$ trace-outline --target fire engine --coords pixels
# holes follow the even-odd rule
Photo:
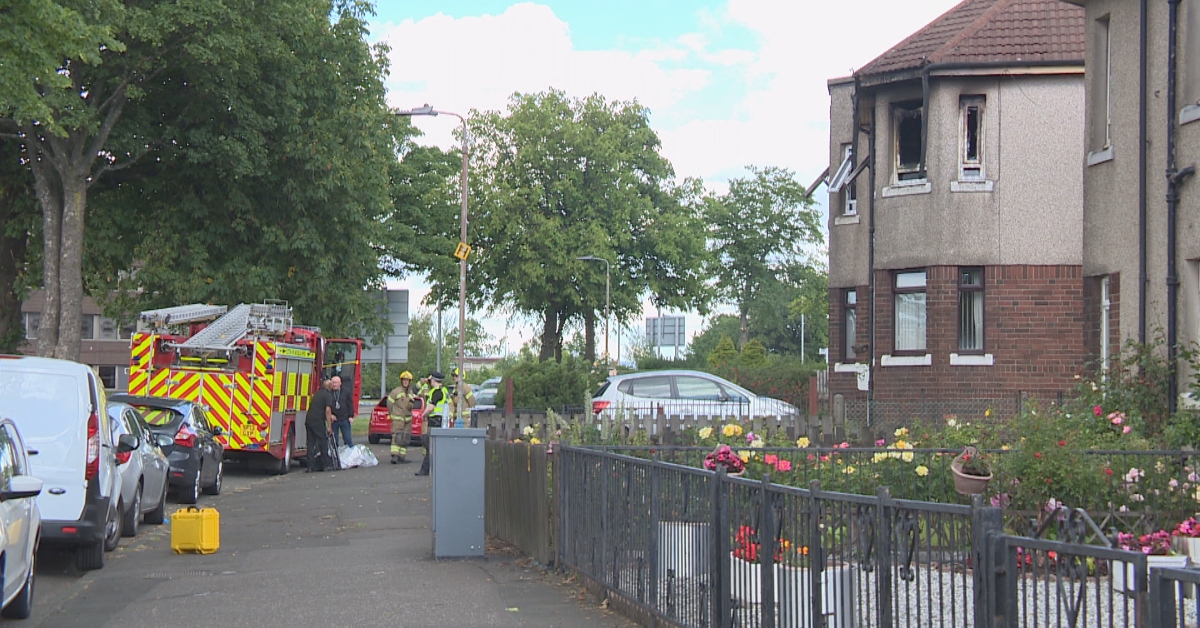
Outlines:
[[[196,304],[145,311],[139,316],[138,331],[132,336],[129,381],[129,394],[158,396],[189,400],[204,405],[228,459],[243,459],[256,466],[268,465],[278,474],[288,473],[293,455],[306,456],[305,411],[322,380],[338,374],[344,389],[352,391],[352,407],[356,414],[361,391],[361,339],[324,338],[318,328],[293,324],[292,308],[284,301],[240,305],[233,307]]]

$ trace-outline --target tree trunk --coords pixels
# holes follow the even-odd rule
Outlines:
[[[549,360],[555,356],[555,352],[558,342],[556,334],[558,326],[557,310],[553,306],[546,309],[544,313],[544,322],[539,355],[539,362],[544,362]]]
[[[554,358],[557,363],[561,364],[563,356],[562,350],[563,340],[563,336],[568,317],[560,310],[557,315],[556,345],[554,351]]]
[[[739,338],[739,347],[744,347],[749,340],[748,317],[748,309],[743,306],[743,307],[739,309],[740,331]]]
[[[62,198],[60,181],[56,172],[48,163],[48,156],[35,148],[30,150],[35,186],[35,192],[42,210],[43,224],[43,278],[44,302],[37,334],[37,354],[41,356],[52,356],[58,341],[61,306],[59,287],[61,247]]]
[[[61,225],[61,243],[59,273],[59,286],[60,312],[58,338],[53,357],[70,360],[78,360],[80,353],[83,288],[82,269],[83,245],[87,196],[87,168],[73,172],[63,180],[63,213]]]
[[[596,361],[596,341],[595,318],[594,313],[589,311],[585,313],[585,357],[589,364],[594,364]]]

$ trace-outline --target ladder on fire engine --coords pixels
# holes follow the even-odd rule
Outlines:
[[[161,330],[170,325],[177,325],[214,319],[225,314],[228,308],[224,306],[201,304],[190,304],[140,312],[139,321],[143,329]]]
[[[261,304],[240,304],[200,331],[177,346],[182,349],[218,351],[231,349],[240,340],[252,332],[261,335],[274,335],[286,333],[292,328],[292,309],[284,302]]]

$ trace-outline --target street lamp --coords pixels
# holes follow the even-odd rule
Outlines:
[[[394,112],[398,116],[429,116],[448,115],[458,118],[462,125],[462,144],[461,148],[462,162],[461,187],[460,242],[455,254],[460,259],[459,304],[459,333],[458,362],[459,382],[456,386],[457,407],[457,420],[461,421],[465,402],[465,379],[466,277],[467,259],[469,252],[467,243],[468,199],[468,148],[467,125],[465,118],[459,114],[447,111],[434,110],[428,103],[421,107]]]
[[[607,259],[589,255],[577,257],[576,259],[582,261],[600,261],[604,262],[606,269],[606,295],[605,318],[605,356],[606,362],[610,359],[609,348],[609,333],[610,299],[610,264]]]

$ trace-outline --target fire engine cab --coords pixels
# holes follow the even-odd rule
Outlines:
[[[285,302],[269,302],[261,304],[241,304],[235,307],[194,304],[141,312],[131,343],[129,394],[185,399],[205,405],[210,421],[222,430],[217,439],[224,444],[226,459],[244,459],[254,465],[267,465],[279,474],[288,473],[293,455],[307,455],[304,416],[312,396],[325,378],[341,376],[343,390],[349,390],[356,414],[361,391],[361,339],[325,339],[318,328],[293,324],[292,308]]]

